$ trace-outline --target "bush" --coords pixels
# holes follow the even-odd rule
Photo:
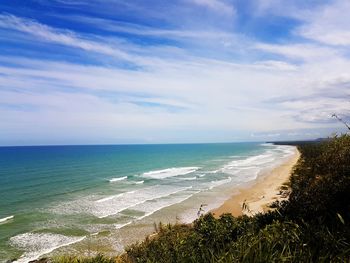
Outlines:
[[[350,136],[345,135],[317,144],[305,145],[299,148],[303,157],[296,166],[291,178],[291,186],[292,190],[288,203],[283,211],[291,217],[295,219],[312,220],[321,217],[332,221],[338,213],[346,220],[350,220]],[[326,219],[323,223],[327,223]]]
[[[94,257],[84,257],[64,256],[52,259],[54,260],[45,261],[42,263],[46,262],[59,263],[116,263],[121,261],[116,258],[112,258],[103,256],[103,255],[100,254]]]

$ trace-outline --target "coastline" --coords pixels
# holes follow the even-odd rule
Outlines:
[[[136,205],[139,211],[145,211],[144,215],[135,214],[137,210],[133,210],[120,216],[112,215],[108,218],[103,217],[93,220],[88,217],[87,233],[81,233],[85,238],[80,242],[72,243],[60,242],[56,246],[52,246],[46,250],[35,249],[35,255],[31,247],[36,244],[52,244],[52,240],[63,238],[59,232],[42,236],[40,232],[33,234],[30,230],[14,236],[13,240],[21,244],[28,244],[21,257],[17,257],[19,261],[26,262],[28,258],[53,257],[63,255],[86,255],[102,253],[111,257],[117,253],[123,253],[125,247],[141,241],[156,231],[158,222],[165,224],[173,224],[180,223],[189,224],[198,218],[198,209],[201,204],[206,204],[202,211],[207,213],[223,204],[227,198],[242,188],[255,184],[265,176],[265,171],[289,159],[293,154],[294,148],[284,149],[268,146],[263,152],[259,151],[255,154],[246,156],[233,153],[219,160],[220,162],[208,165],[203,170],[196,173],[196,180],[185,180],[189,177],[181,178],[184,182],[181,186],[188,188],[185,196],[181,195],[176,195],[164,200],[159,206],[155,207],[152,202],[147,206],[147,201]],[[98,195],[91,200],[86,198],[86,204],[96,205],[104,210],[119,204],[114,201],[113,206],[101,207],[100,203],[108,202],[121,194],[108,191],[102,195]],[[116,177],[110,176],[110,178],[103,178],[103,188],[109,186],[113,189],[119,185],[130,185],[135,188],[132,184],[128,184],[128,180],[139,182],[139,178]],[[220,173],[225,167],[242,170],[243,172],[237,173],[237,178],[242,177],[243,182],[232,180],[231,176],[236,176],[224,172]],[[157,170],[153,169],[139,174],[158,175],[165,171],[173,172],[174,168]],[[65,202],[61,203],[77,208],[85,203],[80,200],[77,204],[73,202],[79,199],[74,199],[71,203]],[[177,180],[173,187],[179,186],[179,178],[172,176],[164,181],[164,185],[169,187],[169,180],[173,177]],[[66,212],[71,210],[65,210],[65,206],[54,206],[53,211]],[[147,186],[147,180],[145,185],[138,186],[140,192],[153,186]],[[192,164],[181,168],[180,173],[184,169],[194,168]],[[62,236],[76,237],[74,232],[72,236],[65,232]],[[195,188],[200,182],[202,186],[202,191]],[[125,193],[132,193],[133,189],[124,189]],[[128,215],[137,216],[128,221]],[[254,169],[260,169],[258,176]],[[170,196],[174,191],[170,187]],[[242,183],[248,180],[250,182]],[[155,208],[149,211],[151,207]]]
[[[283,200],[284,196],[281,195],[280,188],[284,183],[288,181],[294,166],[300,158],[300,154],[296,147],[294,153],[294,154],[286,159],[284,162],[273,169],[262,173],[255,181],[233,189],[234,194],[219,207],[211,211],[216,218],[225,213],[230,213],[235,216],[247,215],[251,216],[258,213],[262,213],[267,211],[272,208],[267,207],[276,200]]]

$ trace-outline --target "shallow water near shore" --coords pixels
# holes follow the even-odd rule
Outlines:
[[[262,170],[275,166],[293,153],[294,147],[255,143],[228,143],[222,144],[145,145],[92,146],[4,147],[0,148],[0,262],[15,258],[20,262],[26,262],[42,255],[57,255],[63,252],[84,255],[91,255],[97,251],[108,254],[122,251],[124,246],[142,238],[154,230],[153,222],[190,222],[196,218],[199,206],[205,204],[204,210],[208,211],[224,202],[233,186],[254,180]]]

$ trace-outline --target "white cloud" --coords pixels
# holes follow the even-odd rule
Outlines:
[[[320,1],[313,3],[307,3],[307,1],[300,1],[266,0],[258,0],[256,6],[256,11],[258,15],[264,15],[269,14],[286,17],[298,20],[302,24],[295,31],[296,35],[328,45],[343,46],[350,46],[350,16],[348,15],[350,12],[350,2],[341,0],[329,1]]]
[[[276,139],[282,135],[279,133],[265,133],[257,134],[253,133],[252,132],[251,137],[256,138],[272,138],[270,139],[274,138]]]
[[[82,38],[75,33],[71,31],[65,30],[59,30],[45,25],[32,20],[18,17],[11,15],[6,15],[0,14],[0,27],[20,31],[31,35],[37,37],[41,40],[47,41],[59,44],[73,47],[88,51],[114,56],[124,60],[133,60],[133,58],[127,53],[121,50],[114,46],[114,47],[94,41]]]
[[[236,11],[233,5],[232,5],[221,0],[188,0],[191,2],[197,5],[205,7],[214,11],[219,12],[223,14],[234,15]]]
[[[350,45],[350,1],[340,1],[338,0],[331,4],[323,6],[311,11],[304,12],[304,15],[300,18],[306,23],[298,29],[296,33],[306,38],[318,41],[322,43],[331,45],[348,46]]]
[[[327,59],[330,57],[339,57],[339,51],[335,49],[327,47],[323,47],[318,45],[312,44],[270,44],[260,43],[255,45],[255,48],[264,51],[272,53],[281,55],[291,59],[300,59],[304,60],[313,61],[323,59]]]
[[[9,93],[1,93],[2,102],[23,105],[32,105],[37,107],[40,112],[55,116],[57,121],[63,125],[88,125],[84,122],[107,129],[113,122],[116,126],[134,127],[142,131],[144,126],[151,125],[154,129],[158,129],[157,134],[171,127],[190,129],[201,129],[205,130],[214,128],[228,130],[236,129],[238,122],[240,129],[259,129],[266,127],[277,126],[280,121],[279,113],[257,106],[260,101],[270,97],[279,80],[266,70],[261,71],[255,65],[243,67],[228,64],[197,62],[196,66],[178,61],[171,67],[163,68],[161,65],[150,72],[140,72],[92,66],[83,66],[65,63],[55,63],[35,61],[18,61],[14,58],[10,58],[12,62],[18,64],[16,68],[3,66],[1,70],[0,87],[13,86],[18,91]],[[37,111],[24,114],[28,120],[45,123],[51,116],[39,120]],[[10,115],[7,109],[6,114],[1,114],[2,118],[6,116],[11,116],[18,122],[18,118],[21,114],[16,110]],[[263,114],[269,116],[269,120],[255,120],[256,114]],[[184,111],[173,112],[167,107],[182,107]],[[149,103],[163,104],[159,107],[147,107]],[[244,112],[234,110],[232,106],[245,108]],[[250,78],[254,71],[256,75],[255,79]],[[69,116],[66,121],[64,117],[69,111]],[[106,120],[106,124],[101,124],[102,120]],[[106,97],[103,92],[108,92]],[[69,122],[74,119],[75,123]],[[273,87],[268,91],[269,86]]]
[[[225,30],[197,31],[190,28],[164,29],[117,23],[106,23],[106,30],[144,36],[151,36],[176,40],[191,39],[193,46],[139,45],[120,41],[116,36],[114,41],[55,28],[30,20],[8,15],[0,15],[0,26],[6,30],[14,30],[50,43],[58,44],[85,52],[86,56],[94,55],[100,62],[109,57],[114,61],[125,60],[139,66],[135,69],[122,68],[112,64],[88,65],[54,61],[6,56],[0,58],[0,123],[6,123],[6,127],[0,127],[0,137],[11,136],[12,131],[25,130],[29,126],[33,135],[40,129],[60,131],[65,134],[80,134],[108,138],[109,142],[131,138],[160,138],[165,141],[197,139],[196,133],[220,130],[228,134],[248,130],[246,139],[252,132],[256,138],[283,137],[283,133],[272,130],[318,128],[328,123],[328,117],[332,112],[349,114],[347,101],[350,79],[350,61],[346,55],[346,49],[340,49],[334,45],[346,45],[346,40],[327,36],[321,29],[327,27],[310,14],[309,19],[298,17],[304,24],[295,32],[313,41],[274,44],[255,41]],[[192,0],[193,4],[200,5],[213,11],[224,13],[234,7],[222,1]],[[232,56],[221,53],[224,45],[227,50],[241,50],[247,62],[231,63]],[[346,31],[346,25],[340,27],[336,21],[329,23],[335,28]],[[197,53],[196,44],[205,46],[203,54]],[[106,21],[93,19],[89,22],[101,26]],[[335,14],[326,12],[331,22]],[[266,60],[254,58],[255,52]],[[212,51],[216,59],[207,59]],[[292,131],[290,137],[302,134]],[[261,9],[271,8],[267,5]],[[242,42],[238,49],[238,42]]]
[[[289,71],[293,71],[297,70],[297,66],[287,62],[281,61],[272,60],[268,60],[266,61],[260,61],[256,63],[255,63],[257,67],[259,67],[263,69],[272,70]]]
[[[226,39],[230,39],[238,37],[232,33],[229,33],[223,30],[220,31],[216,29],[215,30],[211,29],[206,30],[194,29],[163,29],[145,26],[132,23],[129,23],[112,20],[86,16],[72,16],[74,15],[68,17],[64,16],[56,16],[66,20],[78,22],[87,24],[91,26],[99,28],[107,31],[125,33],[142,36],[158,37],[165,38],[181,40],[182,39],[219,39],[217,38]]]

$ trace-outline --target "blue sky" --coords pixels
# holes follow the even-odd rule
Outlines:
[[[133,0],[2,0],[0,4],[0,145],[67,144],[211,142],[309,139],[325,136],[344,128],[330,116],[335,112],[348,121],[350,114],[350,1],[252,0]]]

